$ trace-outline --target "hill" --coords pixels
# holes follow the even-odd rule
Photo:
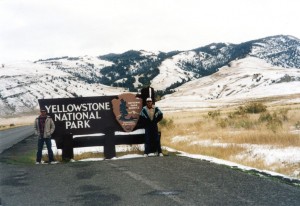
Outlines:
[[[94,57],[90,56],[76,57],[58,57],[45,59],[32,62],[17,62],[10,64],[2,64],[0,71],[0,116],[4,117],[31,112],[38,108],[37,99],[50,98],[110,95],[129,91],[136,93],[144,86],[151,84],[157,91],[158,96],[164,98],[159,104],[166,109],[173,104],[173,108],[188,107],[201,107],[206,104],[209,106],[222,104],[239,100],[245,100],[250,97],[268,97],[282,95],[300,94],[298,89],[300,61],[300,40],[291,36],[278,35],[250,41],[239,44],[221,43],[215,43],[187,51],[157,52],[131,50],[121,54],[110,54]]]
[[[177,88],[175,92],[166,96],[159,102],[159,106],[166,110],[195,109],[213,108],[238,104],[249,101],[259,101],[261,100],[287,104],[290,103],[300,103],[300,69],[288,69],[271,65],[264,60],[253,57],[246,57],[246,58],[234,61],[233,61],[227,66],[221,67],[219,71],[213,74],[196,80],[191,81]]]

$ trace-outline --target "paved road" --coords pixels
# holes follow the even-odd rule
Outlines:
[[[33,126],[21,126],[23,127],[18,127],[1,131],[0,132],[0,154],[5,150],[9,148],[15,144],[21,141],[27,137],[31,136],[34,132]]]
[[[300,205],[300,187],[292,186],[278,181],[249,174],[223,166],[200,160],[176,156],[139,158],[131,159],[109,160],[94,162],[85,162],[63,163],[52,165],[18,164],[19,163],[9,164],[9,160],[12,156],[25,154],[24,152],[35,148],[36,141],[35,137],[29,137],[13,147],[0,154],[0,196],[2,205],[24,206],[35,205],[123,205],[133,206],[138,205],[170,206],[179,205],[241,205],[286,205],[293,206]]]

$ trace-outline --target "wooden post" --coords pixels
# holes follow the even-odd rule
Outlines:
[[[68,133],[64,135],[63,138],[62,153],[62,157],[63,161],[69,161],[74,158],[73,147],[73,135],[72,133]]]
[[[113,128],[110,127],[106,129],[105,136],[104,151],[104,155],[105,159],[110,159],[116,156],[115,143],[115,136]]]

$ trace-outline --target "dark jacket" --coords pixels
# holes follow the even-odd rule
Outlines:
[[[161,121],[163,117],[163,113],[161,111],[158,107],[153,106],[155,110],[154,111],[154,116],[152,121],[150,118],[147,110],[147,106],[144,106],[141,111],[140,116],[141,121],[144,126],[146,127],[151,125],[156,124],[160,121]]]

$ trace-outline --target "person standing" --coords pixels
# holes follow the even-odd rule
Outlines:
[[[146,99],[146,106],[143,107],[140,114],[140,118],[145,129],[145,147],[144,156],[148,156],[150,152],[151,153],[155,153],[159,156],[163,156],[162,153],[160,142],[160,135],[158,131],[158,127],[157,123],[162,120],[163,116],[163,114],[159,108],[154,105],[153,106],[152,97],[151,99],[150,97]]]
[[[34,124],[35,134],[38,135],[38,147],[36,157],[36,164],[40,164],[41,163],[42,155],[42,151],[44,143],[46,143],[47,148],[48,152],[49,164],[53,163],[54,161],[54,157],[52,149],[51,136],[53,133],[55,129],[55,125],[51,117],[49,116],[47,116],[46,110],[43,108],[40,109],[40,114],[35,120]]]

